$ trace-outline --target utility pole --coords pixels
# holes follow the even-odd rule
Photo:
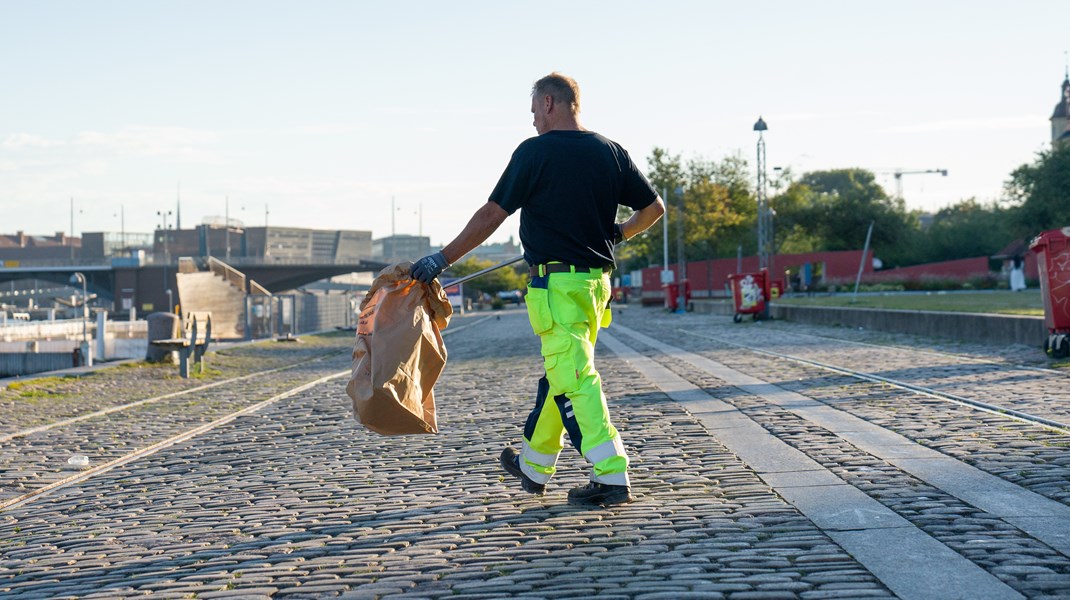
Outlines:
[[[229,265],[231,248],[230,243],[230,238],[229,234],[230,230],[229,211],[229,196],[225,196],[225,253],[226,259]]]
[[[75,259],[74,252],[73,240],[74,234],[74,205],[73,196],[70,199],[70,233],[68,243],[70,247],[70,258],[73,265],[74,257]]]
[[[663,190],[663,198],[666,204],[666,210],[662,219],[663,225],[663,262],[662,285],[669,283],[669,259],[668,246],[669,230],[668,226],[669,216],[669,209],[668,189],[666,186]]]
[[[686,260],[684,252],[684,228],[685,224],[684,213],[684,191],[682,187],[678,187],[674,191],[678,198],[677,233],[677,245],[678,267],[679,278],[677,282],[677,313],[681,314],[686,312],[686,303],[685,282],[687,278],[686,267]]]

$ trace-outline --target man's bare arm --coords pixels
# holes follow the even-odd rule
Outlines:
[[[465,255],[485,241],[504,221],[510,215],[495,202],[488,201],[485,205],[476,211],[460,234],[443,249],[442,253],[449,264],[453,264],[459,260]]]
[[[633,213],[630,218],[621,225],[624,239],[627,240],[641,233],[646,230],[658,221],[665,214],[665,205],[659,196],[650,205]]]

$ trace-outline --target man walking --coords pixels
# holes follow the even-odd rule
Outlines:
[[[521,209],[520,236],[531,275],[525,301],[533,330],[540,338],[545,374],[539,381],[535,406],[526,421],[521,451],[507,447],[499,458],[504,469],[519,480],[527,493],[542,494],[553,473],[566,431],[572,443],[593,466],[589,484],[569,490],[569,503],[607,505],[632,501],[627,455],[619,434],[610,419],[598,372],[594,368],[594,348],[599,327],[607,327],[611,321],[609,275],[615,266],[613,246],[646,230],[664,214],[664,204],[621,146],[579,125],[580,93],[575,80],[554,72],[533,85],[531,110],[538,136],[520,143],[487,203],[476,212],[459,235],[441,251],[418,260],[412,267],[412,278],[427,283],[489,237],[511,213]],[[625,223],[614,223],[618,204],[636,210]]]

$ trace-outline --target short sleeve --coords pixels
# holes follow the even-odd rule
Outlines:
[[[626,151],[622,150],[626,160],[623,166],[623,182],[620,203],[634,210],[640,210],[652,204],[657,199],[657,193],[644,175],[634,163]]]
[[[489,197],[489,201],[496,203],[509,214],[513,214],[517,210],[523,207],[531,197],[535,181],[535,167],[533,159],[526,143],[522,143],[514,152],[509,163]]]

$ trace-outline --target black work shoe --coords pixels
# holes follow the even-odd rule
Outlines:
[[[633,500],[629,486],[605,484],[596,482],[591,483],[571,489],[568,494],[568,503],[580,505],[598,505],[605,506],[628,503]]]
[[[542,496],[545,492],[545,485],[538,483],[531,479],[521,470],[519,462],[520,455],[513,447],[506,447],[502,452],[500,456],[500,463],[504,470],[511,475],[521,480],[522,488],[526,492]]]

